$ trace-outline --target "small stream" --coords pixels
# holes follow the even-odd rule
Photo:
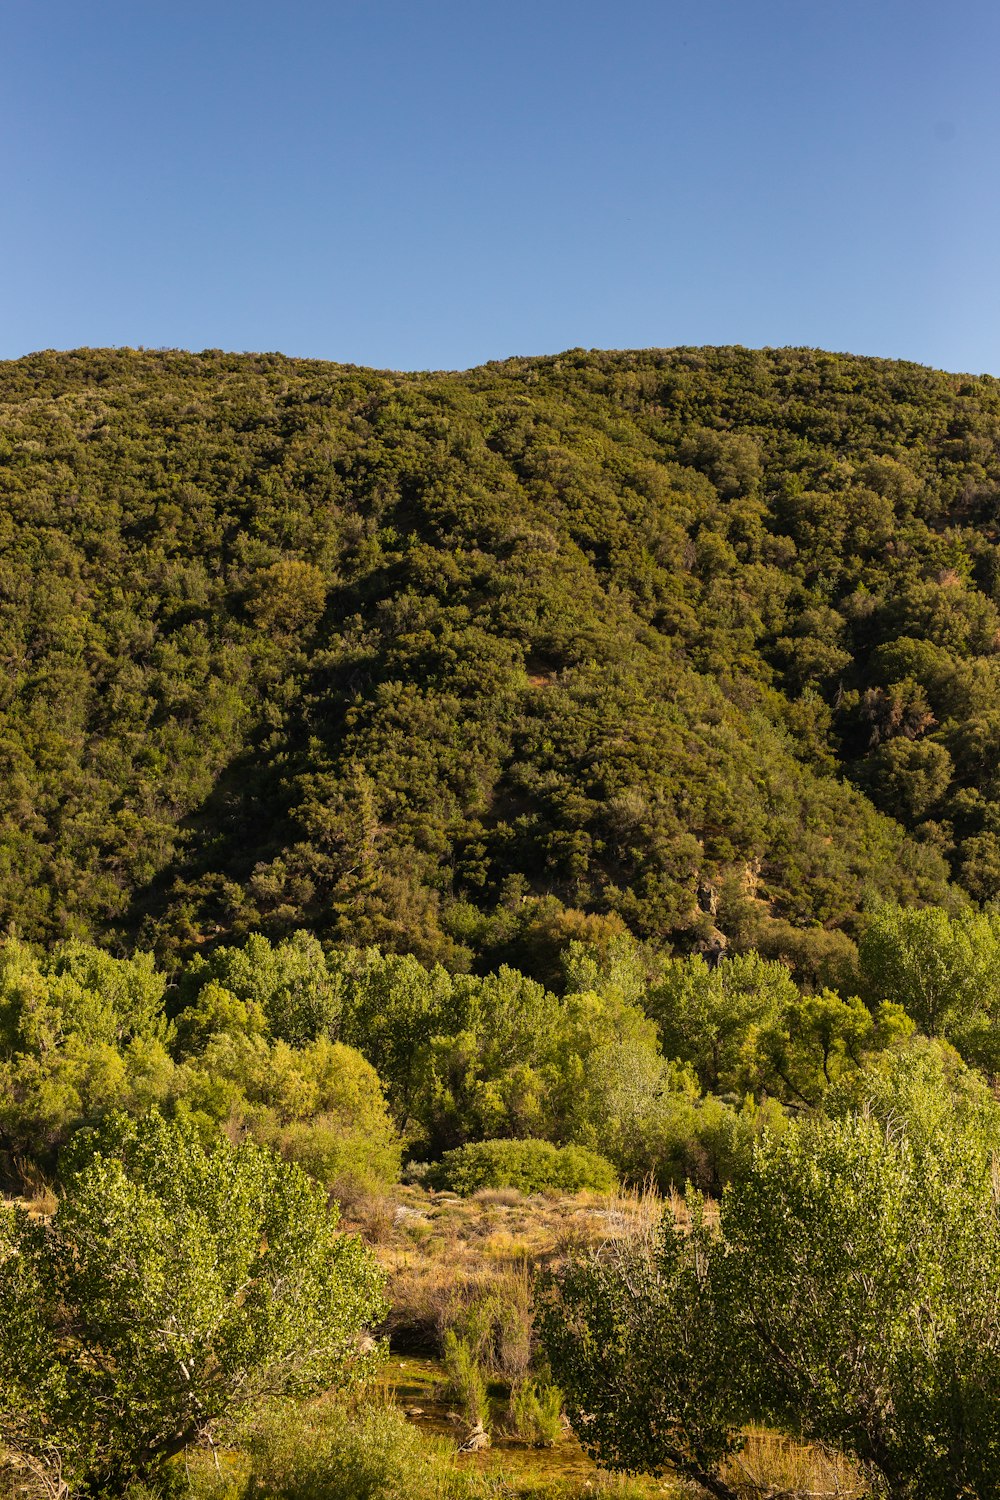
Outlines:
[[[582,1491],[596,1484],[602,1472],[585,1454],[571,1431],[553,1447],[534,1447],[504,1433],[507,1414],[506,1387],[491,1387],[492,1408],[491,1447],[478,1453],[459,1454],[459,1460],[486,1473],[499,1472],[511,1480],[576,1482]],[[382,1375],[387,1394],[403,1409],[409,1420],[426,1433],[446,1438],[459,1447],[468,1430],[467,1422],[454,1404],[444,1398],[448,1380],[443,1364],[438,1360],[391,1354]],[[679,1497],[686,1492],[670,1481],[650,1479],[640,1483],[648,1497]],[[630,1493],[636,1494],[636,1480],[629,1481]]]

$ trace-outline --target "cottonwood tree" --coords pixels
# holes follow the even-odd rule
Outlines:
[[[721,1473],[725,1460],[740,1449],[741,1392],[723,1351],[729,1336],[709,1272],[714,1239],[704,1221],[699,1200],[690,1199],[695,1212],[692,1232],[686,1237],[667,1215],[653,1244],[612,1243],[603,1251],[572,1261],[542,1288],[535,1320],[573,1428],[586,1451],[605,1468],[653,1474],[678,1473],[697,1482],[718,1500],[738,1500]]]
[[[895,1061],[896,1077],[880,1079],[869,1108],[837,1118],[805,1120],[758,1144],[750,1170],[727,1188],[716,1234],[699,1223],[687,1238],[668,1220],[657,1245],[571,1263],[553,1284],[540,1323],[555,1379],[567,1395],[567,1410],[585,1446],[604,1464],[629,1471],[681,1472],[725,1500],[724,1460],[738,1449],[738,1428],[762,1417],[785,1432],[830,1444],[860,1461],[890,1500],[951,1500],[1000,1494],[1000,1194],[993,1170],[995,1133],[960,1096],[953,1115],[941,1107],[946,1081],[920,1056]]]
[[[340,1234],[325,1192],[299,1171],[253,1143],[202,1148],[193,1131],[153,1115],[139,1125],[114,1116],[88,1145],[77,1146],[57,1212],[47,1222],[6,1206],[0,1227],[0,1447],[50,1495],[117,1493],[136,1475],[150,1474],[189,1445],[212,1440],[216,1425],[270,1397],[307,1394],[359,1375],[372,1356],[361,1353],[365,1329],[384,1314],[380,1272],[358,1238]]]

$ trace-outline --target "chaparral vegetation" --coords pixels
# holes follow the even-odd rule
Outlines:
[[[432,1500],[708,1492],[722,1500],[808,1495],[927,1500],[1000,1496],[1000,382],[815,351],[724,349],[565,354],[451,374],[404,375],[267,356],[117,350],[42,354],[0,366],[0,1484],[12,1496],[332,1500]]]

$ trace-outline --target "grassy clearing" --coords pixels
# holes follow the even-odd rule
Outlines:
[[[398,1405],[421,1434],[456,1451],[472,1423],[440,1358],[447,1331],[474,1325],[476,1309],[500,1305],[507,1313],[484,1356],[490,1447],[483,1452],[454,1455],[459,1471],[495,1486],[488,1494],[569,1500],[598,1495],[634,1498],[693,1495],[693,1488],[671,1479],[630,1479],[604,1474],[587,1458],[572,1433],[563,1429],[552,1446],[538,1448],[518,1434],[517,1385],[529,1375],[532,1360],[531,1283],[538,1268],[556,1265],[568,1255],[619,1238],[645,1238],[654,1234],[665,1203],[656,1193],[528,1197],[512,1189],[486,1189],[467,1198],[405,1186],[388,1197],[358,1202],[350,1206],[350,1222],[372,1243],[389,1276],[389,1295],[394,1307],[385,1327],[394,1348],[383,1374],[382,1397]],[[745,1500],[866,1500],[870,1493],[858,1471],[839,1456],[756,1427],[748,1432],[745,1448],[726,1473],[726,1480]],[[686,1215],[683,1200],[674,1197],[671,1207],[679,1221]]]
[[[345,1207],[345,1225],[357,1229],[374,1249],[388,1276],[388,1295],[393,1307],[384,1329],[394,1349],[404,1353],[438,1355],[442,1351],[444,1335],[472,1307],[490,1297],[503,1302],[529,1334],[531,1282],[536,1270],[558,1263],[570,1254],[618,1237],[648,1234],[654,1230],[664,1204],[655,1194],[611,1195],[586,1193],[571,1197],[555,1195],[526,1197],[514,1189],[484,1189],[467,1198],[417,1187],[401,1187],[386,1197],[362,1199]],[[515,1363],[507,1372],[513,1377],[527,1372]]]

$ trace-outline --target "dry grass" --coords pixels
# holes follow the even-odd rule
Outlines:
[[[530,1322],[530,1281],[536,1270],[561,1263],[568,1256],[616,1239],[650,1236],[663,1212],[663,1201],[651,1191],[627,1195],[527,1196],[510,1189],[484,1189],[467,1199],[414,1186],[402,1186],[383,1198],[366,1198],[343,1206],[344,1226],[358,1230],[372,1247],[386,1271],[391,1312],[384,1328],[395,1348],[410,1353],[439,1354],[445,1330],[461,1321],[470,1308],[491,1298],[507,1301]]]
[[[483,1358],[492,1376],[511,1383],[528,1375],[531,1332],[531,1286],[536,1271],[559,1265],[566,1257],[615,1241],[652,1241],[666,1206],[680,1225],[688,1223],[687,1205],[678,1194],[664,1201],[653,1189],[618,1196],[583,1194],[573,1197],[525,1196],[515,1190],[485,1189],[466,1199],[413,1186],[397,1188],[382,1204],[367,1203],[349,1223],[366,1235],[388,1274],[388,1294],[393,1306],[385,1327],[396,1350],[438,1357],[446,1330],[453,1328],[466,1335],[489,1306],[507,1308],[508,1323]],[[746,1500],[868,1500],[871,1492],[859,1470],[838,1454],[753,1427],[738,1458],[731,1462],[724,1478]],[[600,1475],[572,1441],[558,1445],[547,1464],[550,1489],[517,1488],[515,1452],[495,1452],[489,1466],[503,1462],[495,1477],[505,1495],[693,1495],[698,1492],[673,1480],[620,1482]],[[710,1219],[717,1206],[708,1203],[706,1212]]]
[[[858,1468],[841,1455],[819,1445],[802,1443],[756,1426],[748,1430],[743,1451],[730,1462],[724,1474],[727,1483],[747,1500],[868,1500],[871,1490]]]

